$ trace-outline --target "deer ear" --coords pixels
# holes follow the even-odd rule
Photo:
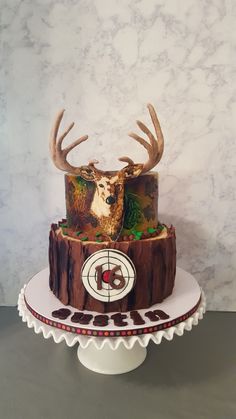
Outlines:
[[[133,178],[138,177],[141,173],[143,168],[143,164],[133,164],[124,168],[123,171],[125,175],[126,178]]]
[[[84,179],[88,181],[94,181],[95,179],[95,169],[91,166],[82,166],[81,168],[80,166],[80,171],[79,176],[80,176]]]

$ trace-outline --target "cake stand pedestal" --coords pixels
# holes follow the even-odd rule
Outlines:
[[[110,323],[107,327],[99,328],[92,325],[82,326],[74,323],[67,319],[59,320],[52,317],[52,311],[62,308],[69,308],[72,313],[79,311],[69,306],[64,306],[51,292],[48,287],[48,269],[44,269],[33,277],[28,284],[23,287],[19,295],[18,304],[19,314],[24,322],[38,334],[42,333],[45,339],[52,337],[56,344],[64,340],[69,347],[79,343],[77,354],[80,362],[87,368],[95,372],[106,374],[119,374],[131,371],[143,363],[147,354],[147,347],[151,339],[156,344],[160,344],[163,338],[171,341],[175,334],[182,336],[185,330],[190,331],[203,317],[206,306],[205,296],[193,276],[177,267],[176,281],[173,294],[161,303],[146,309],[137,311],[145,319],[145,312],[152,310],[162,310],[169,315],[169,319],[163,319],[153,323],[148,320],[141,326],[134,326],[132,320],[127,318],[127,327],[116,327]],[[89,312],[95,315],[99,313]]]
[[[146,357],[147,353],[147,349],[142,347],[137,341],[132,348],[128,349],[122,344],[116,349],[111,349],[109,344],[104,345],[103,349],[97,349],[95,345],[91,345],[85,349],[80,346],[79,345],[77,353],[79,361],[87,368],[95,372],[100,373],[113,375],[118,374],[125,373],[135,369],[143,363]]]

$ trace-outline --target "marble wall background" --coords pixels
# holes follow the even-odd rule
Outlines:
[[[195,275],[208,294],[208,309],[236,310],[236,206],[235,187],[236,165],[235,129],[235,86],[236,78],[235,29],[236,2],[228,0],[44,0],[1,0],[1,133],[0,150],[1,190],[0,196],[1,218],[1,265],[0,304],[16,305],[18,290],[33,274],[47,265],[48,230],[51,222],[56,221],[65,215],[63,174],[50,163],[48,148],[48,135],[55,113],[62,107],[66,107],[65,124],[75,120],[76,124],[70,139],[88,133],[90,137],[72,157],[72,161],[82,164],[97,156],[104,168],[121,167],[115,158],[127,153],[137,161],[144,161],[145,152],[127,136],[127,131],[134,130],[137,117],[149,124],[145,103],[152,102],[157,110],[166,140],[165,154],[158,168],[160,175],[160,219],[176,225],[178,241],[178,264]]]

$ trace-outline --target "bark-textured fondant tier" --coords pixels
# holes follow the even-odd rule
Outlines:
[[[174,228],[168,229],[167,236],[163,238],[157,237],[141,240],[114,242],[105,242],[101,243],[91,242],[83,242],[63,235],[61,230],[57,224],[53,224],[50,233],[49,243],[50,287],[55,296],[65,305],[70,305],[80,310],[87,310],[101,312],[101,313],[118,311],[123,312],[138,309],[147,308],[162,301],[171,294],[173,290],[176,270],[176,249],[175,232]],[[86,291],[81,278],[81,269],[85,261],[89,256],[102,249],[115,249],[120,251],[127,255],[132,261],[136,270],[136,281],[132,290],[124,297],[120,300],[108,303],[96,300]]]
[[[109,182],[102,178],[98,181],[87,181],[79,176],[69,174],[65,174],[66,207],[68,234],[72,236],[72,232],[81,231],[85,234],[93,241],[97,232],[107,233],[111,224],[116,221],[117,215],[121,214],[121,220],[118,228],[120,237],[131,234],[134,229],[138,231],[145,232],[149,228],[155,228],[158,224],[158,175],[155,171],[132,179],[127,180],[123,186],[120,183],[118,176],[109,177]],[[108,205],[109,199],[114,199],[113,203]]]

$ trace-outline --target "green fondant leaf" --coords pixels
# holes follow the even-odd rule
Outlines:
[[[96,242],[99,243],[103,242],[103,240],[101,239],[96,239]]]
[[[158,229],[149,227],[148,229],[147,227],[147,231],[150,233],[153,233],[157,231],[157,230]]]
[[[79,240],[83,241],[87,241],[88,239],[88,237],[83,237]]]
[[[69,225],[63,223],[59,225],[63,228],[67,228],[68,226]]]
[[[98,232],[96,233],[96,237],[102,236],[100,235],[103,233]]]
[[[82,231],[79,231],[75,233],[77,234],[75,235],[80,236],[78,235],[82,234]]]
[[[131,231],[134,236],[135,236],[134,239],[136,240],[140,240],[142,236],[143,232],[141,231],[133,230]]]

